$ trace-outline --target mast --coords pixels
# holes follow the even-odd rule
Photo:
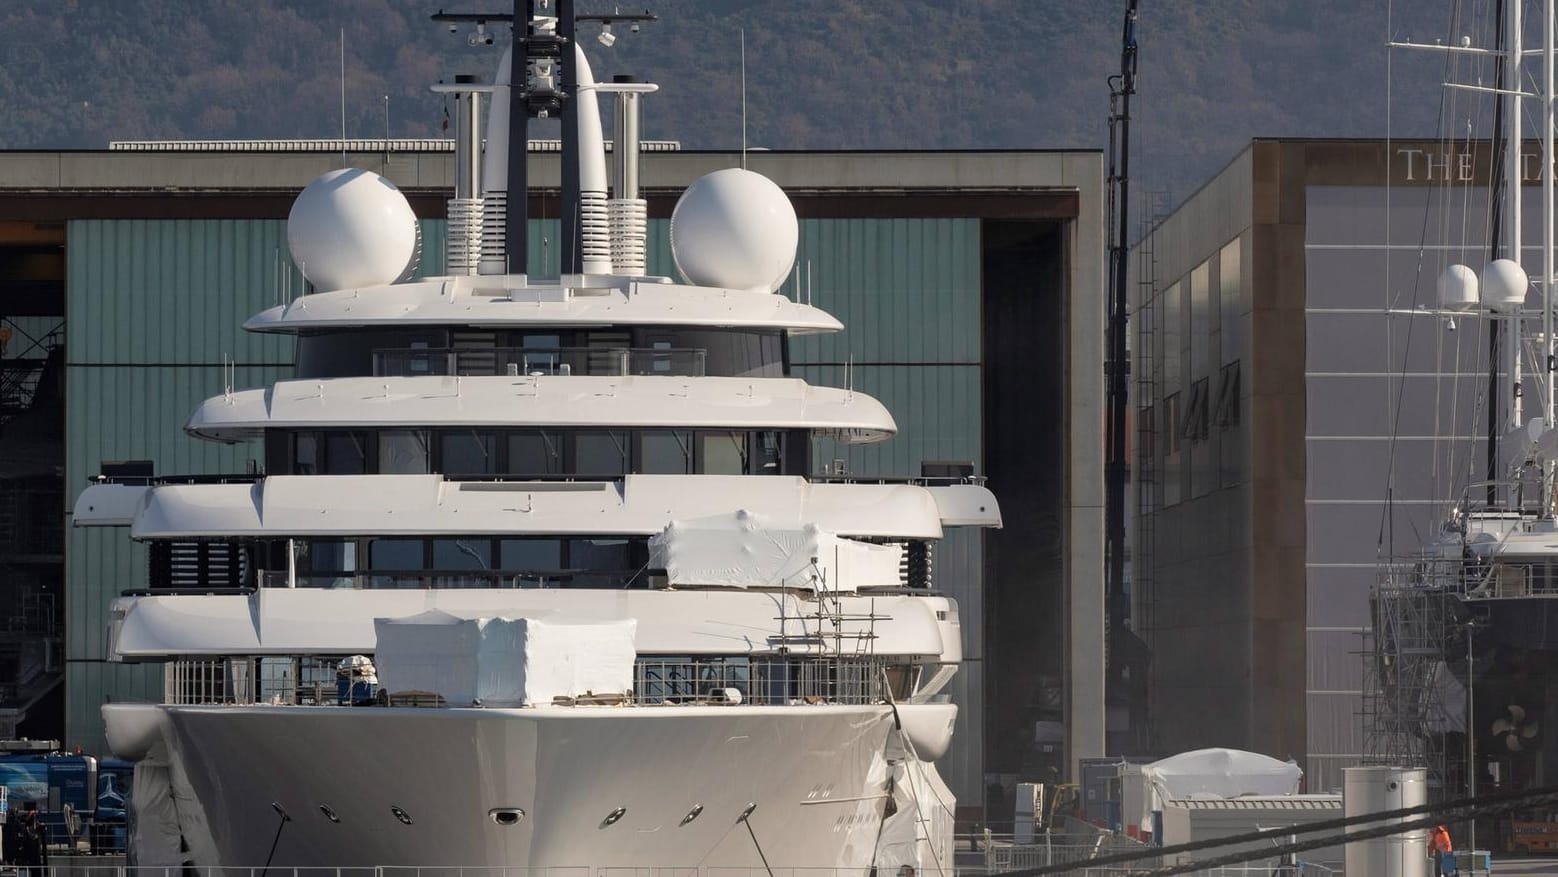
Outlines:
[[[530,65],[531,38],[534,32],[534,0],[515,0],[512,24],[514,39],[509,80],[505,247],[505,274],[526,274],[528,246],[528,114],[526,88]]]
[[[1521,160],[1523,145],[1521,92],[1522,86],[1523,25],[1522,16],[1524,0],[1506,0],[1506,62],[1504,122],[1506,126],[1504,160],[1505,168],[1504,213],[1505,257],[1520,264],[1522,231],[1522,175]],[[1512,442],[1504,439],[1522,425],[1520,315],[1518,307],[1504,320],[1503,343],[1499,346],[1506,378],[1505,413],[1499,451],[1500,477],[1510,477],[1516,460]]]
[[[1491,318],[1487,324],[1488,339],[1487,400],[1485,432],[1485,458],[1486,501],[1490,506],[1497,501],[1497,489],[1494,483],[1499,477],[1499,429],[1501,402],[1499,387],[1499,373],[1500,321]],[[1492,134],[1493,153],[1501,153],[1504,132],[1503,119],[1506,103],[1502,95],[1508,79],[1504,56],[1494,52],[1495,88],[1499,95],[1495,101]],[[1491,209],[1488,261],[1496,260],[1500,255],[1503,212],[1499,209]],[[1504,174],[1505,166],[1502,161],[1490,161],[1489,199],[1495,199],[1502,195],[1505,185]],[[1505,41],[1506,24],[1505,17],[1506,4],[1494,4],[1494,27],[1496,43],[1501,44]]]
[[[556,0],[561,71],[560,91],[562,96],[559,116],[561,123],[561,141],[560,274],[564,276],[583,273],[581,226],[581,203],[580,141],[577,114],[578,65],[575,44],[576,21],[574,15],[574,0]]]
[[[1554,42],[1555,24],[1555,0],[1544,0],[1544,29],[1541,49],[1543,60],[1542,115],[1542,289],[1543,349],[1542,366],[1544,373],[1540,388],[1544,429],[1551,430],[1554,425],[1555,403],[1554,321],[1552,287],[1555,275],[1554,162],[1555,101],[1554,96],[1555,72]],[[1544,472],[1544,499],[1550,494],[1551,472]]]

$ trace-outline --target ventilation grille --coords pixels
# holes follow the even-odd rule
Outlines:
[[[608,202],[611,248],[610,256],[616,274],[641,277],[645,272],[645,257],[647,229],[647,202],[642,199],[612,199]]]
[[[449,199],[447,206],[448,222],[446,246],[446,272],[451,275],[475,275],[478,271],[483,251],[483,226],[484,204],[482,199],[457,199]]]
[[[247,579],[247,562],[238,544],[212,541],[152,541],[149,546],[148,567],[148,584],[154,590],[171,589],[186,590],[234,588],[242,587]]]
[[[483,197],[483,211],[480,221],[480,256],[479,273],[486,275],[506,273],[506,240],[507,192],[490,190]]]
[[[606,194],[599,191],[582,191],[580,201],[581,255],[585,273],[609,273],[612,269],[612,240]]]

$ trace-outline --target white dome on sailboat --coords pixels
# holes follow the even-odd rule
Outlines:
[[[1499,259],[1491,262],[1484,269],[1481,279],[1482,298],[1488,309],[1497,313],[1516,313],[1523,307],[1530,282],[1527,274],[1517,262],[1509,259]]]
[[[392,182],[373,172],[354,167],[326,172],[307,185],[296,199],[289,214],[287,228],[288,246],[295,263],[317,290],[324,291],[388,284],[404,276],[418,255],[418,221],[406,198]]]
[[[1479,280],[1474,270],[1464,264],[1450,264],[1438,277],[1438,291],[1440,308],[1461,311],[1473,309],[1479,302]]]
[[[681,196],[673,212],[670,232],[672,253],[678,269],[689,282],[697,285],[766,292],[775,291],[785,280],[793,267],[798,239],[798,223],[793,206],[781,188],[763,175],[737,168],[729,168],[707,174],[692,183]]]

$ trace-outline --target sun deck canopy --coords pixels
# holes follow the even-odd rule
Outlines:
[[[271,476],[251,483],[169,484],[151,487],[97,484],[83,493],[75,506],[78,526],[121,523],[124,510],[136,502],[122,493],[142,491],[132,519],[133,539],[260,538],[295,535],[574,534],[656,535],[673,521],[727,514],[736,509],[758,510],[777,526],[798,528],[810,524],[844,536],[934,540],[942,536],[940,512],[932,489],[912,484],[817,484],[792,476],[629,475],[618,481],[450,481],[439,475]],[[93,520],[99,504],[111,519]]]
[[[408,616],[435,610],[463,618],[495,617],[612,621],[635,620],[638,654],[692,655],[811,654],[827,651],[827,644],[805,634],[816,631],[817,604],[784,592],[725,590],[623,590],[604,595],[600,590],[380,590],[263,588],[246,595],[155,595],[120,598],[114,602],[109,647],[110,660],[150,660],[189,655],[243,655],[372,654],[376,646],[375,619]],[[847,596],[839,636],[851,643],[870,633],[873,655],[918,656],[939,664],[962,661],[956,604],[947,597],[879,594],[866,597]]]
[[[794,335],[839,332],[843,324],[826,312],[773,293],[715,289],[676,284],[662,278],[638,279],[603,276],[580,278],[613,285],[594,287],[532,284],[521,275],[434,278],[416,282],[311,294],[250,317],[243,328],[256,332],[293,333],[357,327],[450,326],[499,327],[685,326],[784,330]]]
[[[352,428],[382,426],[592,426],[622,428],[663,427],[751,429],[802,428],[849,443],[871,443],[891,437],[898,427],[882,403],[861,392],[813,386],[794,378],[517,376],[372,377],[282,381],[270,388],[240,391],[207,399],[186,422],[185,431],[197,437],[230,442],[258,438],[266,428]]]

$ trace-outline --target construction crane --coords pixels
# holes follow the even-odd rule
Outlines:
[[[1137,47],[1135,34],[1138,0],[1128,0],[1123,24],[1120,72],[1109,78],[1110,92],[1108,191],[1106,224],[1111,237],[1109,267],[1110,316],[1108,329],[1107,390],[1108,452],[1106,466],[1107,646],[1111,654],[1124,639],[1128,610],[1125,585],[1126,526],[1125,503],[1128,465],[1126,443],[1129,367],[1126,340],[1128,317],[1127,280],[1130,100],[1136,89]],[[1123,682],[1123,662],[1112,653],[1107,661],[1106,692],[1118,692]]]

